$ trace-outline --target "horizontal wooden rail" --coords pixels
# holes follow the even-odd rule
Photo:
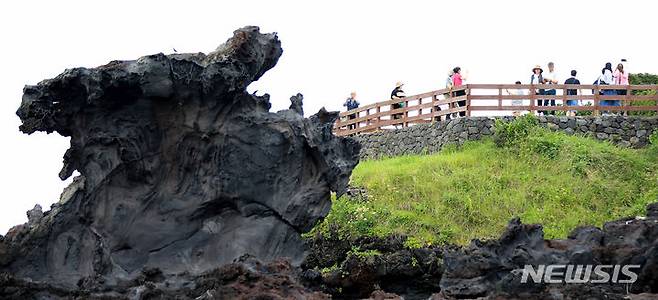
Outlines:
[[[374,103],[341,113],[334,127],[335,134],[343,136],[394,128],[407,127],[414,124],[434,122],[451,117],[470,116],[472,112],[519,111],[528,111],[533,114],[539,111],[591,111],[597,115],[602,111],[620,112],[633,111],[654,111],[658,113],[658,85],[583,85],[549,84],[534,85],[526,84],[468,84],[451,89],[443,89],[416,95]],[[580,103],[587,101],[587,105],[565,106],[566,100],[576,100]],[[537,103],[541,100],[555,100],[550,102],[551,106],[542,106]],[[511,105],[512,100],[521,100],[521,105]],[[555,90],[555,95],[545,95],[546,91]],[[578,95],[569,95],[567,91],[575,91]],[[615,106],[609,106],[609,101],[614,101]],[[617,93],[625,90],[625,95]],[[643,94],[635,94],[640,90]],[[401,103],[403,107],[397,107]]]

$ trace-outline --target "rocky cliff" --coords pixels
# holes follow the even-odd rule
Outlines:
[[[23,122],[19,129],[28,134],[40,131],[71,137],[71,147],[65,154],[60,177],[65,180],[77,170],[80,174],[63,194],[60,202],[43,214],[38,207],[31,212],[30,222],[14,228],[0,240],[0,271],[22,280],[42,282],[66,288],[84,287],[90,284],[112,286],[143,276],[145,270],[157,270],[157,274],[199,274],[231,262],[246,254],[265,262],[285,256],[295,265],[302,261],[305,250],[299,234],[310,230],[331,209],[330,192],[344,193],[352,169],[358,162],[359,145],[354,141],[333,136],[331,130],[338,113],[322,111],[305,119],[301,113],[302,95],[292,97],[291,109],[271,113],[268,95],[259,96],[246,93],[246,87],[275,65],[283,52],[276,34],[262,34],[257,27],[245,27],[234,32],[234,36],[210,54],[152,54],[133,61],[114,61],[100,67],[69,69],[56,77],[25,88],[22,102],[17,114]]]

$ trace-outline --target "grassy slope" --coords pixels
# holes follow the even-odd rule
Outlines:
[[[641,214],[646,204],[656,201],[658,193],[658,150],[654,147],[640,150],[624,149],[587,138],[567,135],[533,127],[528,136],[522,138],[507,147],[499,147],[491,140],[467,143],[459,149],[451,148],[434,155],[409,156],[361,162],[353,172],[352,185],[366,187],[370,197],[365,202],[343,197],[334,201],[331,213],[315,230],[325,231],[332,227],[344,235],[386,235],[396,233],[410,235],[409,246],[419,246],[423,244],[453,242],[463,244],[474,238],[486,238],[498,236],[510,218],[518,215],[525,223],[543,223],[547,238],[563,238],[576,226],[586,224],[600,226],[606,221],[624,216]]]

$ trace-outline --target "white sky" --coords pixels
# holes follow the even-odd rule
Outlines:
[[[39,133],[28,136],[18,132],[19,120],[14,114],[20,103],[23,86],[56,76],[66,68],[99,66],[115,59],[134,59],[140,56],[161,52],[210,52],[229,37],[234,29],[247,25],[259,25],[263,32],[278,32],[285,52],[278,65],[248,89],[272,95],[273,110],[288,108],[290,96],[298,92],[304,93],[306,114],[312,114],[323,106],[337,111],[351,90],[355,90],[362,104],[387,99],[396,80],[404,81],[406,94],[414,94],[442,88],[448,69],[458,65],[470,72],[470,83],[512,83],[518,79],[527,84],[532,66],[554,61],[561,81],[566,79],[569,70],[576,68],[583,83],[594,82],[605,62],[618,62],[620,58],[628,58],[628,71],[658,73],[656,54],[655,6],[652,1],[450,1],[292,1],[104,1],[21,1],[3,1],[0,5],[0,148],[0,179],[3,184],[0,200],[0,234],[4,234],[10,227],[26,221],[25,211],[39,203],[47,210],[68,182],[61,182],[57,176],[69,138]]]

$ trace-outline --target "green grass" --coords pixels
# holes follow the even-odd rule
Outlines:
[[[360,162],[351,176],[351,185],[367,188],[369,200],[357,200],[344,197],[334,200],[330,215],[311,232],[326,232],[333,227],[343,237],[368,235],[383,236],[394,234],[408,235],[407,246],[412,248],[430,244],[455,243],[464,244],[475,238],[493,238],[498,236],[512,217],[518,216],[526,223],[542,223],[547,238],[564,238],[575,227],[581,225],[601,226],[604,222],[625,216],[643,214],[646,204],[657,201],[658,189],[658,146],[638,150],[622,148],[585,137],[567,135],[536,127],[532,120],[522,120],[510,125],[498,125],[496,141],[488,140],[467,143],[461,147],[449,147],[438,154],[407,156]]]

